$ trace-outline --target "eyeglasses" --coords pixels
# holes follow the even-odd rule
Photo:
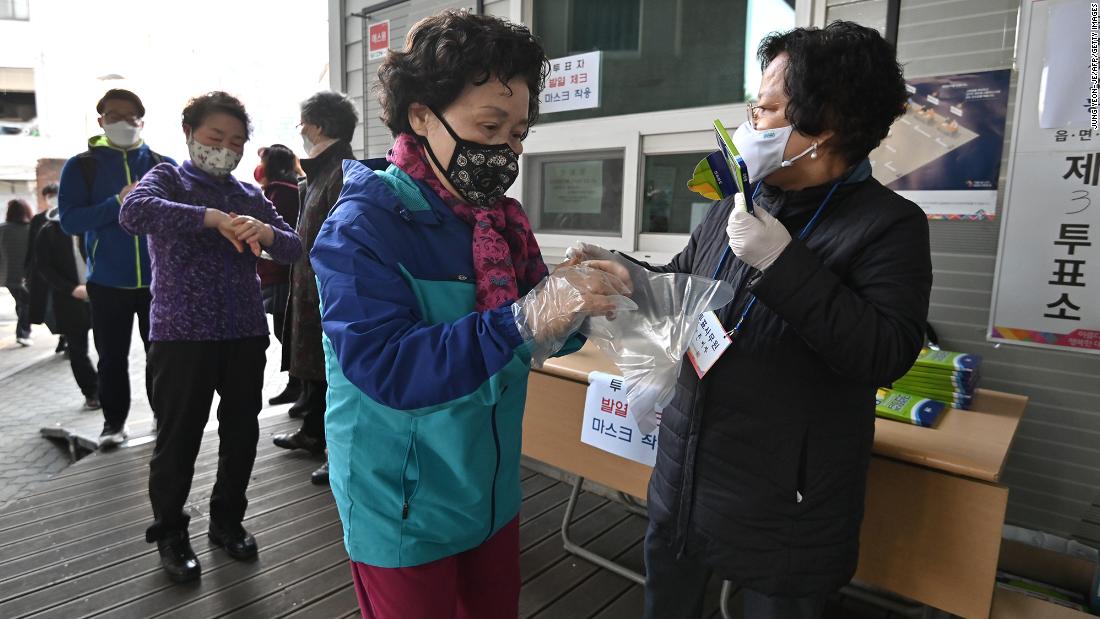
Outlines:
[[[755,129],[756,117],[757,111],[760,107],[751,102],[746,102],[746,109],[747,119],[750,125]]]
[[[109,124],[111,124],[124,121],[131,125],[136,126],[141,121],[141,117],[134,115],[124,115],[113,112],[108,112],[103,114],[103,119]]]

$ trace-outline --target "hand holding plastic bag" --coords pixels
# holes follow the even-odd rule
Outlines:
[[[529,293],[515,303],[512,307],[517,326],[524,339],[531,342],[532,366],[541,367],[544,361],[559,350],[570,336],[574,334],[589,316],[613,316],[619,312],[636,310],[637,306],[629,297],[632,293],[629,271],[617,262],[595,260],[559,267]]]
[[[652,272],[620,256],[613,256],[614,260],[628,270],[633,288],[631,298],[636,304],[637,310],[621,315],[615,320],[594,316],[582,326],[580,332],[614,362],[623,375],[629,408],[641,432],[648,435],[656,429],[660,413],[672,400],[681,363],[697,327],[699,314],[723,307],[732,301],[735,292],[728,283],[688,274]],[[597,255],[601,247],[578,243],[572,255],[579,258]]]

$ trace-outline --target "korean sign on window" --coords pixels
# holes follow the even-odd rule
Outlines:
[[[590,375],[582,426],[581,441],[597,448],[652,467],[656,459],[657,433],[642,435],[630,413],[622,377],[593,371]]]
[[[540,113],[544,114],[557,112],[596,108],[600,106],[600,69],[602,52],[598,51],[558,58],[550,59],[550,71],[541,94]]]
[[[1022,65],[1012,154],[1010,162],[989,332],[990,339],[1027,345],[1100,353],[1100,134],[1087,122],[1081,122],[1072,115],[1050,127],[1051,117],[1040,103],[1044,60],[1051,33],[1052,3],[1041,1],[1023,4],[1021,41],[1026,43]],[[1100,25],[1100,18],[1087,2],[1058,4],[1060,10],[1077,7],[1083,27],[1071,32],[1059,27],[1057,37],[1067,53],[1080,53],[1089,56],[1095,70],[1097,61],[1095,33]],[[1080,103],[1094,121],[1097,114],[1095,103],[1082,96]],[[1086,71],[1078,77],[1087,83],[1096,80]]]

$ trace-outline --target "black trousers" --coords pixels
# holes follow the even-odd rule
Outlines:
[[[273,318],[273,332],[277,340],[281,343],[284,323],[289,292],[289,284],[284,283],[282,284],[273,284],[262,287],[261,291],[265,312],[271,314]]]
[[[708,582],[714,570],[701,563],[690,559],[677,559],[677,552],[655,533],[652,525],[647,532],[644,545],[646,575],[644,613],[645,619],[700,619],[703,613],[704,599]],[[745,619],[818,619],[822,616],[828,596],[796,598],[766,595],[743,588],[742,593]]]
[[[99,392],[105,423],[113,429],[121,428],[128,416],[131,400],[128,360],[134,316],[137,316],[139,333],[148,352],[149,313],[151,294],[148,289],[128,289],[107,287],[88,282],[87,289],[92,315],[93,337],[98,355]],[[148,377],[146,387],[149,394]]]
[[[210,520],[224,527],[241,523],[247,507],[246,491],[255,459],[259,433],[257,417],[262,407],[262,391],[268,336],[234,340],[155,342],[150,346],[147,363],[152,384],[152,405],[159,418],[160,426],[150,464],[149,493],[155,522],[146,531],[147,541],[154,542],[171,532],[186,530],[190,519],[183,511],[191,486],[195,463],[215,391],[221,396],[218,410],[219,455],[217,475],[210,502]]]
[[[6,286],[15,300],[17,321],[16,328],[16,338],[29,338],[31,334],[30,311],[30,294],[22,284]]]
[[[314,438],[325,439],[324,419],[326,410],[327,396],[327,381],[316,381],[301,379],[307,398],[307,406],[300,430],[304,434]]]
[[[73,375],[81,391],[86,398],[98,398],[98,386],[97,373],[89,357],[88,329],[79,331],[73,331],[62,334],[66,341],[68,347],[70,364]]]

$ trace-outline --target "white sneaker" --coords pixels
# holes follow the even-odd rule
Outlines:
[[[16,342],[21,346],[26,347],[33,345],[32,339],[28,337],[29,338],[16,338]]]
[[[115,430],[105,426],[99,438],[99,447],[107,449],[117,447],[125,441],[129,432],[128,427],[124,424],[122,428]]]

